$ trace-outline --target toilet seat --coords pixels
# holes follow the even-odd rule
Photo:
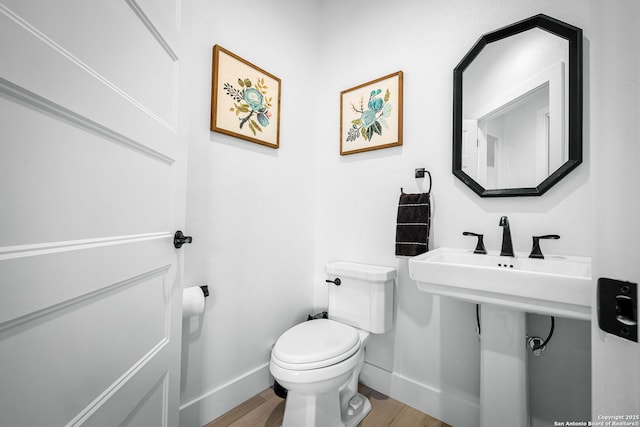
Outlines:
[[[328,319],[318,319],[299,324],[286,331],[277,341],[272,352],[272,359],[273,363],[284,369],[299,371],[317,369],[333,365],[346,360],[357,352],[361,347],[360,337],[357,330],[351,326]]]

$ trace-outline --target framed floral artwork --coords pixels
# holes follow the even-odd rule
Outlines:
[[[340,111],[340,154],[344,155],[402,145],[403,138],[402,129],[403,75],[402,70],[341,92]]]
[[[273,148],[279,148],[280,102],[281,80],[273,75],[243,59],[218,45],[214,45],[213,52],[212,100],[210,130],[229,135]]]

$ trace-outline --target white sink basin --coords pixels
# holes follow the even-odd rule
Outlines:
[[[410,277],[416,282],[420,290],[438,295],[453,297],[475,303],[488,303],[528,312],[589,320],[591,316],[591,258],[581,257],[545,255],[545,259],[529,259],[527,254],[519,254],[515,257],[505,257],[491,252],[485,255],[472,253],[474,251],[449,248],[439,248],[409,259]]]

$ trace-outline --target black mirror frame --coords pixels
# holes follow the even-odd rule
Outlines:
[[[564,177],[582,162],[583,146],[583,38],[581,29],[545,15],[540,14],[486,34],[482,36],[454,69],[453,96],[453,153],[452,170],[454,175],[481,197],[540,196]],[[569,41],[568,90],[569,105],[568,112],[568,134],[569,154],[566,162],[536,187],[496,189],[486,189],[462,170],[463,98],[463,72],[479,54],[488,43],[494,42],[533,28],[540,28]]]

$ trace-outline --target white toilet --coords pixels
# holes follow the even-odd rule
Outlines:
[[[298,324],[281,335],[274,346],[271,354],[270,371],[279,384],[288,390],[282,427],[352,427],[357,425],[372,408],[367,398],[357,392],[358,378],[364,362],[364,351],[370,333],[382,334],[391,328],[393,307],[393,284],[398,272],[393,268],[346,262],[331,262],[324,267],[332,283],[327,283],[329,290],[328,319],[319,319]]]

